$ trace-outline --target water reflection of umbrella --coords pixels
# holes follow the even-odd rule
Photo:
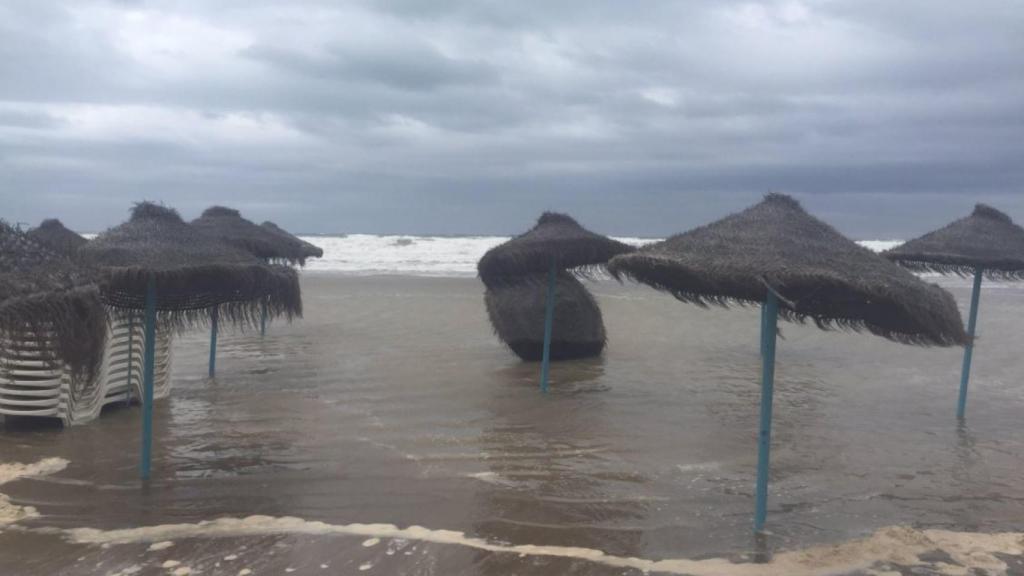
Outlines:
[[[971,340],[966,346],[963,361],[957,412],[958,418],[964,419],[982,278],[1019,280],[1024,278],[1024,229],[1013,223],[1009,216],[989,206],[977,204],[973,213],[944,227],[907,242],[884,253],[886,257],[911,270],[936,272],[944,274],[971,275],[974,280],[968,324],[968,334]]]
[[[282,263],[294,265],[303,265],[308,254],[299,241],[294,241],[243,218],[237,210],[219,206],[214,206],[205,210],[200,217],[189,223],[196,229],[225,243],[249,253],[267,263]],[[260,327],[261,336],[265,335],[267,315],[266,303],[261,304]],[[211,348],[217,344],[211,335]]]
[[[770,193],[762,203],[713,223],[613,259],[607,267],[617,277],[627,276],[672,294],[678,299],[700,305],[737,303],[763,305],[762,338],[762,389],[755,522],[755,530],[763,530],[766,508],[777,324],[778,317],[797,322],[813,321],[819,328],[835,327],[866,331],[906,344],[950,346],[966,344],[967,338],[953,297],[937,286],[928,284],[839,234],[832,228],[806,213],[794,198]]]
[[[271,314],[290,317],[301,314],[301,296],[296,271],[282,266],[269,266],[248,254],[201,233],[184,222],[175,210],[149,203],[142,203],[135,206],[128,221],[103,233],[80,249],[82,259],[100,269],[103,300],[111,307],[130,311],[145,310],[145,345],[142,455],[140,473],[144,479],[149,477],[151,444],[155,333],[158,313],[162,326],[179,328],[211,322],[215,330],[221,316],[238,325],[254,325],[259,317],[261,302],[265,298]]]
[[[0,221],[0,340],[12,345],[27,337],[52,342],[52,347],[43,347],[44,359],[55,367],[69,366],[76,386],[93,381],[101,363],[106,339],[106,316],[93,275],[66,257],[32,240],[24,233]]]
[[[556,274],[558,270],[585,270],[591,267],[602,265],[614,256],[632,251],[632,247],[585,229],[567,215],[547,212],[543,214],[531,230],[489,250],[478,263],[478,272],[481,279],[489,289],[499,289],[504,285],[520,283],[528,278],[547,274],[547,289],[542,360],[541,389],[547,391],[556,286]]]
[[[32,240],[64,255],[73,255],[79,247],[87,243],[87,239],[65,227],[58,219],[44,219],[39,226],[28,231],[27,236]]]

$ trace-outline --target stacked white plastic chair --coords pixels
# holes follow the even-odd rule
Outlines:
[[[70,372],[66,367],[56,368],[46,361],[51,344],[47,339],[28,334],[21,335],[17,341],[2,342],[0,357],[0,414],[7,416],[24,416],[58,418],[66,426],[84,424],[96,419],[103,407],[109,404],[139,402],[141,398],[144,335],[140,324],[122,320],[112,320],[108,332],[107,347],[94,381],[87,386],[74,386]],[[154,391],[154,398],[166,398],[171,391],[172,339],[170,333],[157,333]]]
[[[66,425],[84,423],[95,419],[103,405],[107,369],[106,354],[93,381],[86,385],[75,385],[67,367],[55,367],[46,359],[53,357],[52,342],[44,336],[26,333],[19,336],[16,341],[5,341],[2,346],[3,352],[0,362],[0,414],[7,416],[26,416],[58,418]]]
[[[136,392],[140,385],[142,377],[143,331],[139,322],[132,322],[122,319],[113,319],[111,323],[111,328],[108,339],[106,386],[104,404],[128,403],[139,397]]]
[[[0,415],[59,417],[62,393],[68,384],[66,372],[63,368],[52,366],[47,357],[51,356],[48,342],[28,334],[22,334],[0,343],[4,352],[0,361]]]
[[[142,397],[143,356],[144,352],[144,330],[140,320],[131,321],[120,319],[112,321],[112,330],[107,342],[110,350],[107,377],[106,399],[103,404],[140,402]],[[157,335],[154,381],[154,398],[159,399],[169,396],[171,388],[172,340],[171,334],[158,330]]]

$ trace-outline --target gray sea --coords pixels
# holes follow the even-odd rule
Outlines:
[[[187,333],[175,341],[174,392],[156,405],[153,479],[144,485],[136,478],[141,411],[136,407],[111,408],[92,424],[70,429],[8,421],[0,433],[0,568],[3,575],[370,574],[779,574],[1023,574],[1024,560],[1024,285],[985,283],[967,423],[954,419],[962,350],[897,345],[875,336],[780,324],[768,534],[756,539],[751,531],[759,396],[758,309],[701,309],[640,286],[601,281],[589,283],[603,310],[610,343],[602,358],[553,364],[551,393],[538,391],[539,365],[521,363],[494,338],[483,307],[483,287],[476,279],[341,275],[333,272],[304,272],[305,319],[271,324],[267,335],[222,331],[216,380],[206,378],[207,334]],[[970,297],[966,280],[941,279],[962,304]]]

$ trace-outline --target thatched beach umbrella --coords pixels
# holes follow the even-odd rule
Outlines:
[[[245,251],[268,263],[282,263],[304,265],[308,253],[299,239],[293,240],[243,218],[237,210],[220,206],[212,206],[204,211],[201,216],[190,223],[195,228],[228,244]],[[260,326],[261,336],[265,335],[267,315],[266,303],[261,307]]]
[[[30,230],[26,233],[29,238],[37,243],[45,246],[61,254],[72,255],[76,252],[78,248],[89,241],[85,238],[67,228],[57,219],[44,219],[39,226]]]
[[[306,256],[300,244],[242,217],[238,210],[220,206],[212,206],[204,211],[201,216],[190,223],[195,228],[228,244],[250,253],[258,258],[267,262],[285,263],[294,265],[304,263]]]
[[[221,317],[242,326],[255,324],[264,298],[272,314],[290,317],[301,314],[301,297],[297,275],[290,267],[266,265],[250,255],[204,234],[184,222],[175,210],[149,203],[135,205],[128,221],[101,234],[78,251],[82,259],[100,269],[102,296],[108,306],[129,311],[145,310],[145,346],[142,455],[141,474],[144,479],[149,475],[152,417],[155,331],[158,313],[163,326],[181,328],[211,322],[214,333]],[[216,349],[211,345],[211,366]]]
[[[984,204],[977,204],[972,214],[939,229],[907,242],[884,253],[886,257],[912,270],[972,276],[974,281],[968,323],[968,334],[971,340],[966,346],[963,360],[957,412],[958,418],[964,418],[982,278],[1018,280],[1024,279],[1024,229],[1014,223],[1008,215]]]
[[[497,285],[486,290],[485,301],[488,315],[496,334],[522,360],[533,361],[542,360],[544,348],[544,321],[546,310],[546,296],[543,282],[528,279],[518,283]],[[561,271],[556,275],[556,291],[550,347],[550,359],[558,360],[598,356],[604,347],[606,335],[600,310],[594,298],[576,278],[567,272]]]
[[[56,367],[69,366],[76,387],[93,380],[101,364],[106,337],[106,316],[93,275],[63,255],[33,241],[23,233],[0,220],[0,346],[15,345],[26,337],[52,342],[53,347],[44,351],[44,360]]]
[[[764,201],[739,213],[612,260],[607,267],[615,277],[626,276],[672,294],[681,301],[702,305],[763,304],[764,315],[762,323],[762,388],[755,521],[755,530],[763,529],[766,511],[777,323],[778,317],[797,322],[813,321],[820,328],[835,327],[866,331],[895,341],[910,344],[947,346],[964,344],[967,340],[953,297],[939,287],[931,285],[846,238],[826,224],[807,214],[794,198],[770,193]]]
[[[489,250],[478,263],[478,274],[488,288],[519,283],[525,279],[547,275],[547,293],[544,326],[544,345],[542,357],[541,389],[547,392],[550,356],[550,348],[556,289],[556,271],[561,270],[571,270],[585,273],[591,267],[603,265],[614,256],[632,251],[632,247],[585,229],[569,216],[564,214],[545,212],[531,230]]]
[[[269,221],[265,221],[260,225],[267,230],[299,245],[301,251],[304,259],[309,258],[323,258],[323,249],[303,240],[281,228],[274,223]],[[304,260],[299,263],[304,266]]]

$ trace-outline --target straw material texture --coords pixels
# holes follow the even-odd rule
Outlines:
[[[21,340],[39,340],[52,342],[52,349],[44,350],[45,361],[53,367],[69,366],[75,381],[80,384],[91,381],[99,369],[105,344],[107,319],[98,289],[90,272],[64,256],[29,239],[27,235],[0,221],[0,346],[13,351]]]
[[[839,234],[831,227],[806,213],[797,201],[785,195],[769,194],[761,203],[713,223],[645,247],[632,254],[618,256],[607,265],[616,278],[629,277],[672,294],[680,300],[700,305],[763,302],[771,289],[780,296],[780,317],[795,322],[813,321],[821,329],[834,327],[866,331],[898,342],[922,345],[964,345],[968,339],[953,297],[938,286],[925,283],[907,271]]]
[[[257,325],[264,299],[270,316],[301,317],[302,309],[301,292],[296,271],[285,266],[267,265],[248,253],[204,234],[182,221],[176,211],[151,203],[141,203],[134,208],[130,220],[105,232],[79,250],[82,260],[100,269],[102,294],[105,302],[116,309],[144,310],[148,281],[152,276],[156,280],[157,305],[163,323],[182,328],[207,322],[209,308],[218,305],[220,319],[243,327]]]
[[[998,279],[1024,279],[1024,229],[1014,223],[1007,214],[984,204],[978,204],[970,215],[955,221],[944,227],[907,242],[884,253],[886,257],[914,271],[932,271],[944,274],[972,275],[977,268],[981,268],[988,277]]]
[[[536,361],[542,358],[547,287],[546,276],[512,284],[502,284],[486,290],[485,295],[486,309],[496,336],[523,360]],[[556,293],[550,354],[553,360],[589,357],[599,355],[605,346],[606,336],[601,313],[593,297],[575,277],[563,271],[556,275]]]
[[[539,219],[537,223],[531,230],[489,250],[478,263],[478,274],[486,286],[491,287],[505,283],[520,283],[522,279],[543,277],[552,265],[561,270],[570,270],[585,275],[590,268],[603,265],[616,255],[634,251],[631,246],[586,230],[570,217],[564,214],[546,212]]]

